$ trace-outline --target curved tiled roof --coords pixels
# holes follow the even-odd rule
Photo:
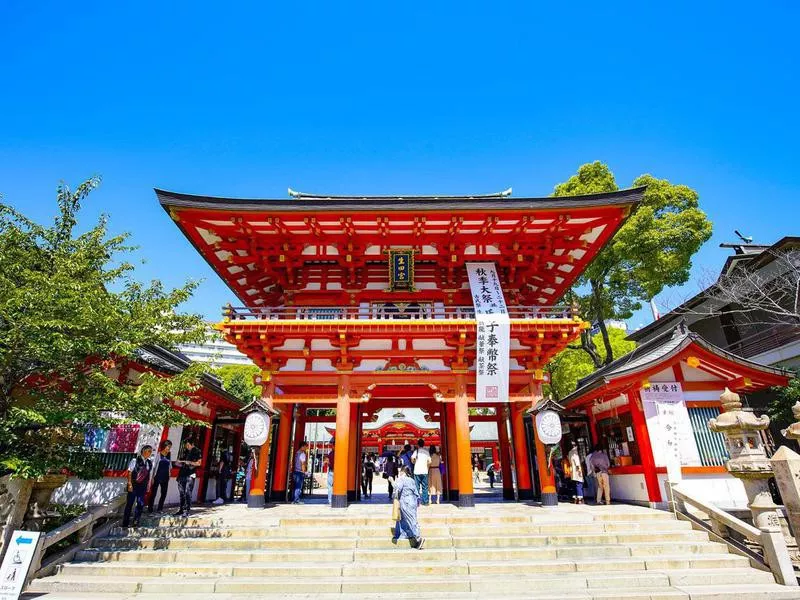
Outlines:
[[[640,345],[631,352],[617,359],[608,365],[579,380],[575,391],[561,401],[566,406],[574,402],[589,392],[615,380],[649,368],[677,355],[688,346],[694,344],[718,356],[722,359],[767,374],[789,377],[790,373],[781,369],[766,366],[753,362],[729,352],[712,344],[697,334],[688,330],[685,323],[680,323],[676,328],[665,332],[649,341]]]

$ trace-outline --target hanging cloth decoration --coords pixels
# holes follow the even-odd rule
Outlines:
[[[490,262],[466,264],[477,324],[476,355],[476,402],[509,402],[509,371],[510,321],[495,263]]]

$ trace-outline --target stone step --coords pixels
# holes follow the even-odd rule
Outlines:
[[[460,511],[453,506],[423,507],[419,510],[426,550],[411,550],[407,539],[392,545],[388,506],[357,506],[338,512],[320,506],[276,507],[261,512],[234,505],[201,510],[187,519],[158,515],[143,519],[143,528],[112,530],[112,535],[95,540],[94,548],[77,553],[74,562],[61,566],[55,575],[33,582],[31,591],[47,594],[43,600],[75,599],[88,600],[161,600],[196,600],[210,597],[216,600],[328,599],[369,600],[417,600],[421,596],[444,600],[488,598],[548,600],[675,600],[800,600],[800,591],[775,585],[771,573],[751,568],[748,559],[729,552],[726,545],[710,541],[708,534],[666,512],[619,505],[610,507],[564,506],[554,509],[517,505],[495,505]]]
[[[107,562],[117,561],[125,563],[168,563],[172,562],[183,563],[213,563],[222,562],[226,563],[275,562],[319,562],[321,557],[320,552],[316,550],[285,550],[279,549],[257,552],[230,550],[183,550],[179,551],[171,550],[118,550],[106,551],[93,549],[77,552],[76,561],[85,562]],[[326,561],[347,562],[354,562],[354,550],[325,550],[324,557]],[[455,558],[455,553],[451,551],[447,556]]]
[[[587,512],[565,514],[543,510],[540,514],[454,515],[441,515],[425,514],[426,507],[421,507],[419,518],[421,525],[490,525],[524,523],[543,524],[565,524],[565,520],[571,524],[582,522],[635,522],[644,523],[652,521],[676,521],[675,517],[670,512],[651,510],[616,510],[612,512],[605,510],[606,507],[587,507]],[[378,526],[385,525],[390,515],[390,504],[386,504],[386,517],[366,516],[339,516],[327,510],[309,517],[260,517],[260,522],[269,522],[286,527],[313,527],[328,526],[345,527]],[[220,517],[206,516],[201,513],[185,518],[172,515],[146,515],[142,517],[142,524],[149,527],[165,526],[196,527],[224,527],[238,521],[247,522],[246,515],[235,519]]]
[[[669,589],[644,587],[627,590],[616,590],[588,589],[571,591],[569,595],[570,600],[690,600],[777,600],[798,600],[797,589],[770,584],[729,584],[714,586],[683,586]],[[277,593],[235,594],[215,593],[214,600],[341,600],[342,596],[338,593],[302,594]],[[119,594],[76,592],[57,592],[46,595],[46,600],[121,600]],[[530,590],[522,594],[503,594],[504,600],[564,600],[564,593]],[[468,600],[485,599],[487,595],[474,592],[437,592],[436,600]],[[164,595],[157,593],[134,593],[124,595],[124,600],[164,600]],[[348,600],[386,600],[386,595],[370,592],[362,594],[347,594]],[[419,600],[419,592],[409,593],[394,592],[391,600]],[[177,593],[169,595],[169,600],[200,600],[203,596]],[[42,597],[37,594],[23,594],[22,600],[32,600]]]
[[[569,593],[570,600],[674,600],[784,600],[798,600],[797,588],[789,588],[773,584],[730,584],[710,586],[683,586],[669,589],[644,587],[627,590],[611,590],[593,589],[575,590]],[[214,600],[341,600],[342,596],[338,593],[294,594],[279,593],[275,594],[235,594],[215,593]],[[46,600],[121,600],[119,594],[76,592],[57,592],[46,595]],[[559,592],[537,591],[530,590],[522,594],[503,594],[504,600],[564,600],[564,594]],[[475,592],[437,592],[436,600],[482,600],[488,596]],[[134,593],[124,595],[124,600],[164,600],[164,595],[157,593]],[[347,594],[348,600],[386,600],[386,595],[370,592],[362,594]],[[391,600],[419,600],[419,592],[407,593],[394,592]],[[169,594],[169,600],[199,600],[198,594]],[[32,600],[42,597],[37,594],[23,594],[22,600]]]
[[[540,573],[637,571],[667,569],[716,569],[747,568],[750,562],[744,557],[726,554],[690,558],[685,555],[671,555],[655,559],[631,558],[533,561],[471,561],[459,560],[444,562],[423,562],[417,564],[400,560],[381,567],[402,570],[404,575],[462,575]],[[199,563],[173,562],[79,562],[62,565],[58,572],[65,576],[96,577],[110,577],[116,575],[143,577],[172,576],[215,577],[265,577],[288,576],[297,577],[376,576],[376,569],[373,563],[334,562],[327,560],[323,562],[268,562],[258,563],[228,562]]]
[[[232,527],[228,528],[210,527],[185,527],[173,526],[128,528],[116,527],[109,533],[112,537],[162,537],[185,538],[268,537],[319,538],[356,537],[390,537],[393,527],[387,520],[380,525],[343,527],[323,525],[316,527]],[[490,525],[429,525],[423,527],[425,535],[433,537],[450,535],[455,536],[520,535],[549,535],[570,533],[593,534],[609,533],[658,532],[687,531],[692,529],[690,521],[659,521],[619,522],[608,522],[569,524],[557,523],[539,524],[527,523]]]
[[[346,537],[298,537],[173,537],[104,537],[95,541],[95,547],[106,549],[128,549],[141,548],[164,549],[199,548],[207,549],[222,548],[246,550],[275,548],[282,547],[288,549],[335,549],[364,548],[383,548],[392,546],[391,532],[382,537],[358,537],[353,533]],[[423,531],[430,547],[488,547],[568,545],[602,545],[654,541],[669,542],[680,542],[709,540],[706,532],[684,529],[675,531],[621,532],[596,534],[536,535],[435,536]]]
[[[603,546],[551,546],[540,548],[456,548],[456,557],[460,560],[474,560],[478,557],[483,557],[487,560],[544,560],[567,559],[571,560],[596,558],[603,559],[634,557],[659,557],[679,554],[688,558],[696,555],[715,554],[727,554],[727,546],[716,542],[676,543],[664,544],[655,542],[634,544]],[[356,560],[378,560],[387,554],[370,556],[356,550]]]
[[[34,581],[29,591],[46,593],[52,591],[123,593],[144,592],[157,592],[170,596],[174,593],[230,593],[234,594],[261,593],[369,593],[379,589],[384,594],[419,589],[425,590],[427,594],[443,592],[481,592],[487,594],[497,593],[499,583],[496,575],[463,575],[455,578],[449,577],[418,575],[408,576],[394,573],[388,577],[277,577],[251,577],[245,576],[213,578],[180,577],[174,578],[139,578],[120,575],[105,577],[87,577],[58,575]],[[743,568],[722,569],[567,573],[520,573],[516,575],[504,575],[502,581],[502,593],[526,593],[532,589],[543,592],[579,593],[585,590],[630,590],[638,588],[669,588],[673,586],[723,586],[735,581],[745,581],[749,584],[769,584],[772,580],[769,573]]]
[[[688,559],[696,555],[727,554],[727,545],[710,541],[683,543],[670,543],[648,542],[632,544],[585,546],[562,546],[495,548],[427,548],[423,553],[412,550],[403,544],[387,549],[326,550],[322,555],[319,550],[288,550],[279,548],[264,550],[233,550],[225,547],[215,550],[182,549],[178,550],[100,550],[96,549],[81,551],[76,556],[76,561],[89,562],[97,561],[114,562],[167,563],[171,562],[190,563],[314,562],[322,560],[333,562],[353,562],[422,561],[428,562],[461,560],[474,561],[524,561],[635,558],[661,559],[668,556],[681,555]]]

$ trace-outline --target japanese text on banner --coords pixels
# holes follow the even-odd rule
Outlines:
[[[476,355],[476,402],[508,402],[510,330],[510,322],[498,274],[494,263],[468,263],[466,264],[477,324]]]

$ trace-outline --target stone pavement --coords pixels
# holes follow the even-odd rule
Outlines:
[[[96,540],[92,549],[80,553],[75,562],[62,566],[56,575],[35,581],[24,598],[103,600],[187,599],[240,600],[353,598],[357,599],[454,598],[606,599],[799,600],[799,590],[776,585],[770,573],[752,568],[747,558],[729,553],[726,546],[709,540],[708,535],[669,513],[633,506],[562,506],[552,509],[529,504],[487,503],[466,510],[450,505],[420,507],[421,524],[428,543],[423,551],[411,550],[406,543],[391,544],[390,504],[356,504],[339,511],[314,503],[305,505],[281,505],[254,512],[241,504],[199,509],[188,519],[165,516],[150,519],[136,530],[116,530],[108,537]]]

